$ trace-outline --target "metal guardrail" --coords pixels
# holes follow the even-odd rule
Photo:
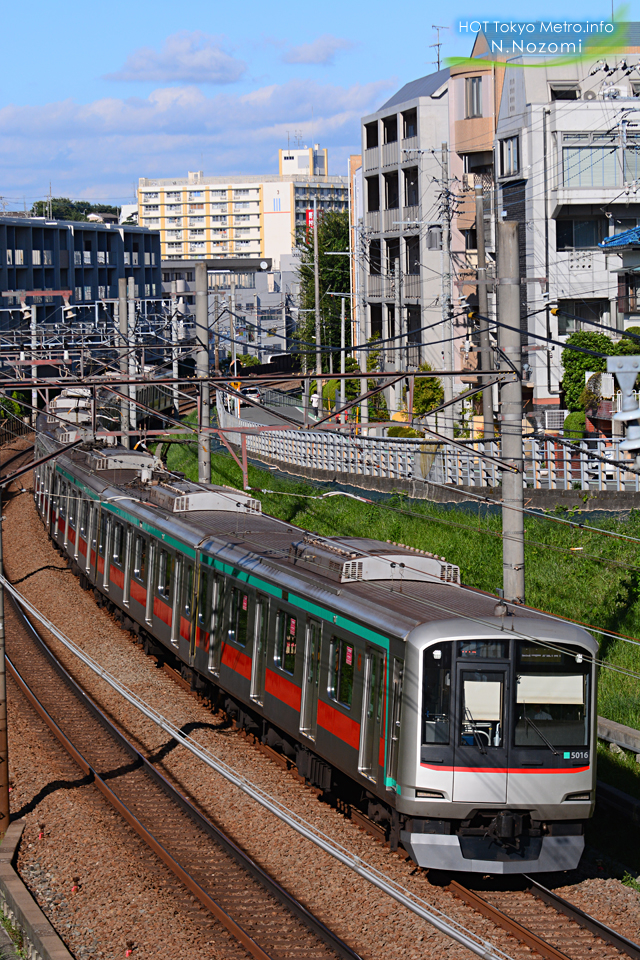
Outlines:
[[[307,469],[312,468],[354,476],[382,477],[391,480],[422,480],[454,486],[493,487],[500,485],[502,473],[498,465],[483,458],[480,453],[500,459],[500,441],[471,442],[466,449],[431,440],[363,436],[346,432],[290,429],[269,431],[247,436],[247,451],[252,455]],[[529,489],[640,491],[640,476],[620,468],[605,458],[623,461],[627,458],[619,448],[622,438],[609,444],[602,440],[577,442],[571,446],[554,439],[541,440],[529,438],[524,441],[525,466],[524,479]],[[217,405],[219,425],[230,430],[229,439],[235,444],[240,444],[240,434],[233,434],[233,427],[256,428],[256,422],[234,416],[225,409],[221,394],[217,392]]]

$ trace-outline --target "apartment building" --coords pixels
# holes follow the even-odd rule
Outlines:
[[[47,291],[70,291],[70,302],[91,312],[96,301],[115,299],[118,295],[118,279],[133,277],[136,298],[152,299],[161,297],[160,237],[158,233],[134,226],[84,222],[49,221],[42,218],[15,218],[3,216],[0,220],[0,292],[12,291],[11,295],[2,297],[0,303],[2,323],[5,328],[16,322],[17,314],[6,311],[7,307],[19,306],[25,291],[43,291],[27,299],[28,304],[43,304],[38,312],[41,323],[61,322],[63,298],[57,293]],[[76,310],[79,320],[85,315]]]
[[[365,307],[361,321],[365,340],[375,335],[385,341],[395,337],[404,337],[384,350],[390,366],[398,359],[397,347],[406,348],[409,363],[415,365],[426,359],[438,368],[442,363],[442,327],[435,326],[441,318],[442,230],[442,185],[441,144],[449,141],[449,70],[442,71],[406,84],[376,112],[362,118],[362,204],[363,208],[361,258],[363,262],[362,295]]]
[[[348,208],[348,177],[328,176],[328,152],[315,145],[311,150],[280,151],[280,173],[260,176],[207,177],[201,172],[191,172],[183,179],[139,179],[139,225],[161,231],[162,259],[270,258],[278,269],[281,256],[290,255],[296,243],[296,231],[305,229],[308,210],[316,199],[318,211],[342,211]]]

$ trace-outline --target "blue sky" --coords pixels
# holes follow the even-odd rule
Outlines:
[[[459,21],[513,18],[514,5],[503,0],[486,7],[469,0],[456,5],[374,0],[358,4],[325,0],[324,4],[294,4],[277,1],[222,4],[194,0],[184,4],[162,0],[111,0],[105,3],[33,0],[28,4],[5,5],[3,11],[3,53],[0,71],[0,195],[12,210],[45,196],[51,181],[54,194],[118,204],[131,201],[138,176],[184,176],[188,169],[214,174],[277,172],[278,149],[299,131],[305,143],[318,142],[329,148],[330,173],[345,173],[348,154],[359,151],[359,117],[378,108],[401,84],[435,70],[434,23],[451,28],[442,31],[442,55],[469,55],[472,41],[458,30]],[[611,15],[610,2],[566,4],[562,12],[549,0],[528,13],[532,19],[601,19]]]

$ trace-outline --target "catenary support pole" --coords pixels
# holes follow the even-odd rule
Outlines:
[[[453,351],[451,309],[452,286],[451,269],[451,236],[450,231],[451,215],[450,204],[448,143],[441,144],[442,192],[442,265],[441,302],[443,323],[442,328],[444,370],[453,370]],[[453,429],[454,407],[450,407],[447,412],[442,430],[443,435],[453,439]],[[447,403],[453,399],[453,377],[444,377],[444,398]]]
[[[200,384],[200,416],[198,446],[198,482],[211,483],[211,466],[210,435],[208,431],[210,421],[209,352],[208,306],[207,271],[205,262],[197,262],[195,270],[196,298],[196,337],[198,345],[197,360],[197,373]]]
[[[172,374],[174,381],[172,388],[174,415],[177,420],[179,417],[179,403],[178,386],[177,382],[179,374],[178,329],[177,288],[177,281],[171,281],[171,330],[172,352]]]
[[[35,361],[37,357],[37,307],[34,303],[30,309],[31,356],[32,360]],[[35,428],[37,417],[38,395],[36,387],[31,392],[31,399],[32,412],[31,414],[32,424]],[[35,363],[31,366],[31,372],[32,380],[36,379],[38,375],[38,369]]]
[[[481,317],[488,317],[488,298],[485,241],[484,218],[484,196],[482,184],[475,184],[475,214],[477,246],[478,311]],[[489,326],[487,320],[480,320],[480,347],[482,370],[483,374],[490,374],[492,367],[492,354],[489,335]],[[482,392],[483,416],[483,433],[485,439],[492,439],[494,435],[494,425],[491,387]],[[483,382],[488,378],[483,376]]]
[[[398,346],[393,352],[394,361],[392,365],[392,369],[400,370],[406,367],[406,352],[404,348],[404,336],[402,302],[402,279],[400,258],[395,258],[394,263],[394,281],[395,303],[394,307],[395,321],[395,329],[393,335],[397,338],[395,342]],[[402,397],[404,385],[404,381],[397,381],[390,394],[394,397],[393,407],[395,412],[401,411],[402,405]],[[393,414],[390,408],[389,413]]]
[[[4,586],[0,582],[0,838],[4,835],[9,825],[10,812],[9,801],[8,741],[6,678],[5,644],[4,593]],[[2,521],[0,523],[0,575],[4,576],[3,560],[2,527]],[[2,512],[2,492],[0,488],[0,521]]]
[[[213,332],[214,340],[214,369],[216,376],[220,376],[219,345],[219,325],[221,312],[219,298],[217,292],[214,297],[214,328]]]
[[[346,372],[346,342],[345,319],[345,297],[341,297],[341,342],[340,365],[340,371],[343,376]],[[340,408],[345,407],[346,397],[346,380],[341,378],[340,385]],[[343,413],[340,418],[343,423],[346,423],[347,414]]]
[[[128,325],[127,302],[127,279],[123,277],[118,279],[118,300],[117,304],[118,314],[119,348],[119,365],[122,378],[127,379],[129,367],[128,362]],[[129,436],[128,432],[129,422],[129,401],[123,397],[120,402],[122,436],[121,440],[122,446],[129,449]],[[125,394],[129,391],[124,387],[121,394]]]
[[[504,383],[501,388],[501,455],[503,460],[517,467],[519,472],[503,471],[502,478],[503,507],[502,511],[503,531],[503,584],[505,600],[524,604],[525,593],[524,542],[523,451],[522,424],[523,413],[521,376],[510,382]],[[521,375],[522,362],[520,323],[520,290],[518,232],[518,222],[500,222],[498,226],[498,313],[500,321],[508,326],[500,327],[499,340],[501,349]]]
[[[136,332],[135,327],[135,281],[133,277],[129,277],[127,281],[127,310],[128,322],[127,333],[129,378],[134,381],[137,376]],[[136,440],[135,434],[137,427],[137,408],[136,404],[137,394],[136,384],[132,382],[129,386],[130,403],[129,408],[129,428],[133,436],[132,442],[135,446]]]
[[[320,300],[319,265],[318,238],[318,225],[317,200],[314,196],[313,203],[313,238],[314,260],[314,296],[315,318],[316,360],[316,370],[317,380],[316,391],[319,397],[317,410],[318,418],[322,416],[323,401],[322,394],[322,355]]]

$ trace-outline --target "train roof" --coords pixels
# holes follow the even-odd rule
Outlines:
[[[61,455],[80,479],[107,499],[120,501],[120,506],[188,544],[255,575],[261,575],[277,583],[279,587],[364,622],[381,632],[405,639],[417,625],[459,617],[470,618],[469,628],[474,630],[473,621],[488,620],[492,628],[501,622],[495,615],[496,597],[460,584],[460,568],[435,555],[403,545],[370,538],[323,537],[261,512],[260,504],[246,492],[216,485],[195,483],[167,472],[151,454],[117,447],[101,447],[89,443]],[[509,605],[510,627],[518,617],[549,621],[549,616],[528,607]],[[590,635],[578,628],[586,647],[596,643]],[[49,440],[58,445],[57,431],[48,431]],[[575,626],[566,632],[578,643]]]

